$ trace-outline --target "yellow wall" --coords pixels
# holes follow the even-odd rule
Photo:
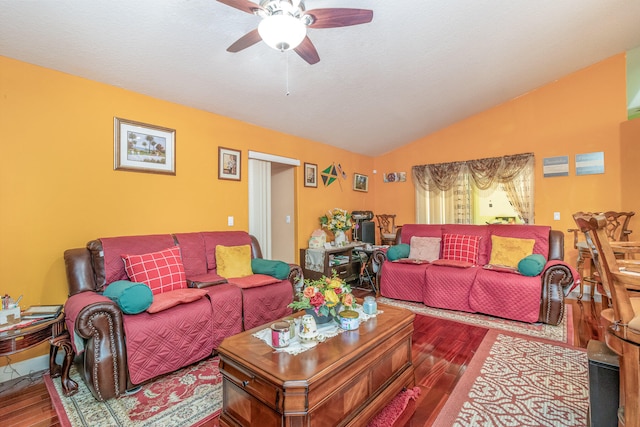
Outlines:
[[[296,208],[298,245],[304,247],[312,231],[319,226],[318,218],[328,209],[335,207],[347,209],[372,209],[373,184],[368,193],[352,191],[353,172],[368,174],[374,159],[329,146],[257,127],[238,121],[7,58],[0,57],[0,124],[2,143],[0,168],[0,294],[24,295],[21,305],[65,303],[67,290],[62,254],[65,249],[84,246],[91,239],[108,236],[209,230],[248,229],[247,174],[247,151],[254,150],[315,163],[321,168],[338,161],[348,174],[347,179],[328,187],[304,188],[302,184],[302,167],[296,168],[297,204]],[[113,116],[176,129],[176,176],[119,171],[113,171]],[[242,150],[242,182],[217,180],[217,161],[218,145]],[[14,362],[34,355],[26,352],[13,356]],[[235,216],[235,227],[227,227],[228,215]]]
[[[296,215],[298,247],[305,247],[309,234],[319,225],[318,217],[332,207],[398,214],[397,224],[413,222],[415,209],[411,169],[412,165],[471,159],[532,151],[536,157],[536,222],[562,230],[573,227],[571,215],[575,210],[621,210],[619,124],[626,120],[625,88],[625,59],[622,53],[504,104],[481,113],[375,159],[143,95],[6,58],[0,57],[0,128],[2,132],[2,155],[0,161],[0,294],[24,295],[22,305],[64,303],[67,291],[62,254],[65,249],[82,246],[89,240],[103,236],[208,230],[247,229],[248,219],[246,166],[248,149],[317,163],[319,170],[338,161],[348,173],[348,179],[329,187],[307,188],[302,186],[302,166],[296,170]],[[113,171],[113,116],[176,129],[177,175],[173,176]],[[217,146],[224,146],[242,150],[242,182],[217,180]],[[573,162],[574,154],[604,151],[606,174],[576,177]],[[571,160],[569,177],[542,178],[542,158],[569,154]],[[353,172],[365,174],[370,178],[368,193],[352,191]],[[406,183],[383,183],[383,172],[407,172]],[[235,227],[226,227],[228,215],[235,216]],[[14,361],[34,356],[30,352],[14,356]],[[553,211],[561,212],[562,220],[553,222]]]
[[[576,211],[602,211],[623,209],[620,190],[620,161],[619,124],[626,120],[625,85],[625,55],[620,54],[572,74],[508,102],[471,117],[375,159],[375,166],[378,170],[407,171],[407,183],[383,183],[381,174],[376,177],[375,211],[393,211],[398,215],[397,224],[415,222],[415,205],[411,169],[413,165],[456,161],[528,152],[534,152],[536,161],[535,190],[535,223],[551,225],[555,229],[564,231],[575,226],[571,216]],[[574,155],[599,151],[605,152],[605,175],[575,176]],[[570,159],[570,172],[568,177],[543,178],[542,167],[543,157],[568,155]],[[565,235],[566,260],[572,263],[575,258],[571,236]],[[553,221],[553,212],[561,212],[561,221]]]

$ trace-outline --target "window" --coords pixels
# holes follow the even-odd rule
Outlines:
[[[416,223],[479,223],[496,222],[533,224],[534,168],[534,157],[532,153],[460,162],[413,166],[414,181],[416,185]]]

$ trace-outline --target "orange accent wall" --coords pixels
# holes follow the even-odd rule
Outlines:
[[[640,215],[640,118],[637,118],[621,123],[620,127],[621,137],[621,154],[620,158],[621,162],[621,197],[623,201],[622,209],[636,212],[636,216],[632,217],[632,223],[637,222],[636,217]],[[631,236],[631,240],[636,240],[640,239],[640,229],[636,229]]]
[[[621,209],[619,124],[626,120],[625,87],[625,59],[622,53],[497,107],[488,110],[375,159],[242,122],[0,56],[0,128],[2,132],[2,154],[0,158],[0,293],[24,294],[22,305],[64,303],[67,291],[62,254],[65,249],[84,246],[88,240],[105,236],[207,230],[248,229],[247,177],[247,150],[255,150],[317,164],[320,171],[333,162],[340,163],[348,174],[347,179],[327,187],[304,188],[302,167],[296,168],[296,236],[298,247],[304,247],[311,232],[319,226],[318,217],[332,207],[398,214],[398,224],[413,222],[415,206],[411,172],[412,165],[469,159],[532,151],[536,156],[536,222],[562,230],[573,227],[570,214],[578,210]],[[176,129],[177,176],[113,171],[113,116]],[[217,179],[217,146],[242,149],[242,182],[222,181]],[[604,150],[606,174],[575,177],[573,155]],[[572,160],[569,178],[542,178],[542,158],[568,154]],[[365,174],[370,178],[368,193],[352,191],[353,172]],[[407,183],[383,184],[382,172],[407,172]],[[34,351],[12,356],[14,362],[47,352],[44,346]],[[226,227],[229,214],[235,217],[235,227]],[[561,211],[562,221],[553,221],[553,211]]]
[[[624,208],[621,198],[620,183],[620,157],[619,126],[626,118],[625,54],[620,54],[574,73],[503,104],[466,119],[375,159],[375,168],[384,171],[407,171],[407,183],[383,183],[381,173],[375,177],[376,189],[375,212],[397,213],[397,224],[415,222],[414,188],[411,177],[411,167],[415,165],[457,161],[528,152],[535,153],[535,223],[548,225],[565,232],[565,259],[573,263],[576,257],[571,236],[565,230],[575,227],[571,214],[577,211],[604,211]],[[605,173],[600,175],[575,176],[575,154],[605,152]],[[545,157],[569,155],[570,168],[568,177],[543,178],[542,164]],[[553,221],[553,212],[561,212],[561,221]]]

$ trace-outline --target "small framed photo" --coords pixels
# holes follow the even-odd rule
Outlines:
[[[118,170],[176,175],[175,158],[176,130],[115,117],[114,122],[114,170]]]
[[[356,173],[354,175],[353,190],[357,191],[368,192],[368,177],[369,176]]]
[[[308,163],[304,162],[304,187],[317,187],[317,164]]]
[[[223,147],[219,147],[219,159],[218,178],[220,179],[241,181],[241,151]]]

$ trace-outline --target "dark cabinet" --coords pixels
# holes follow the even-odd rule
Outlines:
[[[359,278],[360,266],[360,257],[353,257],[353,249],[363,245],[359,244],[352,244],[347,246],[328,249],[300,249],[300,263],[303,269],[304,278],[314,280],[319,279],[323,276],[331,277],[334,269],[339,277],[347,282],[351,282]]]

